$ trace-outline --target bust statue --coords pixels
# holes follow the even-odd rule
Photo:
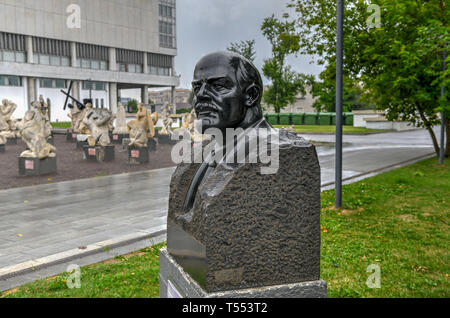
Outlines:
[[[199,132],[209,135],[210,130],[221,132],[220,137],[213,136],[211,144],[215,144],[213,150],[200,152],[205,158],[180,163],[172,176],[170,191],[167,230],[167,254],[188,273],[208,293],[237,289],[278,285],[318,280],[320,275],[320,168],[314,146],[295,134],[273,128],[264,118],[260,104],[264,85],[257,69],[249,60],[233,52],[216,52],[203,57],[196,65],[192,84],[194,93],[193,103],[197,118],[200,123]],[[261,149],[267,149],[276,164],[265,172],[268,162],[263,160]],[[245,162],[229,160],[238,157],[242,149]],[[227,135],[231,130],[234,134],[230,144]],[[255,139],[259,143],[257,148],[253,147]],[[218,148],[224,150],[217,156]],[[252,159],[256,152],[256,161]]]

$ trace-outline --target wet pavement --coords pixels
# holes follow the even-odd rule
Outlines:
[[[155,170],[73,181],[69,181],[37,186],[0,191],[0,268],[99,242],[142,231],[155,231],[165,227],[168,201],[170,178],[174,168]],[[343,174],[344,178],[362,175],[391,166],[404,163],[433,153],[431,139],[425,130],[405,132],[376,134],[360,136],[344,135]],[[334,147],[320,146],[317,148],[322,172],[322,185],[331,185],[334,180]],[[302,135],[305,139],[327,142],[334,142],[334,135]]]

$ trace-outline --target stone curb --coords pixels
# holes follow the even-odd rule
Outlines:
[[[357,181],[391,170],[407,166],[419,161],[426,159],[431,158],[435,156],[434,152],[428,154],[417,157],[404,161],[387,166],[373,170],[365,172],[349,177],[341,179],[344,185],[350,183],[349,181],[357,182]],[[328,190],[334,188],[335,182],[333,181],[321,185],[321,191]]]
[[[2,268],[0,268],[0,282],[5,281],[11,278],[35,272],[52,266],[66,263],[76,259],[83,258],[128,245],[141,241],[148,240],[166,234],[165,228],[157,231],[141,231],[116,238],[103,241],[85,246],[84,248],[73,249],[48,256],[35,259],[14,265]]]

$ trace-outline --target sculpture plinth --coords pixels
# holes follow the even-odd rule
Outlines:
[[[307,287],[316,286],[314,297],[326,295],[325,283],[320,280],[320,168],[314,146],[293,134],[282,131],[280,135],[278,172],[271,174],[261,174],[262,165],[246,163],[235,167],[222,163],[213,169],[198,188],[193,207],[187,212],[184,208],[184,201],[194,175],[198,169],[199,164],[180,164],[172,176],[169,201],[167,245],[168,254],[160,256],[167,259],[169,264],[174,263],[190,276],[207,295],[223,292],[309,282]],[[300,285],[292,289],[292,297],[296,297],[303,292]],[[169,280],[174,278],[169,277],[161,282],[167,285]],[[266,297],[275,297],[268,293]]]
[[[156,140],[152,138],[147,141],[147,147],[149,152],[152,152],[157,150],[157,144]]]
[[[17,139],[19,138],[7,138],[7,140],[6,144],[9,145],[17,145]]]
[[[112,143],[117,144],[122,144],[123,140],[124,139],[129,138],[129,134],[128,133],[124,134],[115,134],[113,133],[111,137]]]
[[[147,147],[143,147],[129,146],[128,149],[128,163],[131,164],[144,164],[149,162],[149,151]]]
[[[71,129],[66,132],[66,141],[71,142],[77,142],[77,133],[74,133]]]
[[[19,157],[19,176],[38,176],[43,175],[52,174],[57,172],[56,157],[49,157],[42,159],[37,158],[33,158]]]
[[[6,147],[5,144],[0,144],[0,153],[4,153],[6,151]]]
[[[104,162],[113,161],[115,158],[115,149],[114,145],[102,146],[92,146],[86,145],[83,147],[84,153],[84,159],[89,161]]]

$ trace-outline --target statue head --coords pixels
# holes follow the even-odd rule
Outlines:
[[[234,128],[241,127],[245,129],[264,117],[263,116],[260,104],[262,95],[263,87],[261,76],[256,68],[249,60],[238,54],[230,52],[217,52],[205,56],[196,65],[192,84],[194,93],[194,107],[197,117],[202,122],[202,132],[209,128],[217,128],[223,130],[227,128]]]

